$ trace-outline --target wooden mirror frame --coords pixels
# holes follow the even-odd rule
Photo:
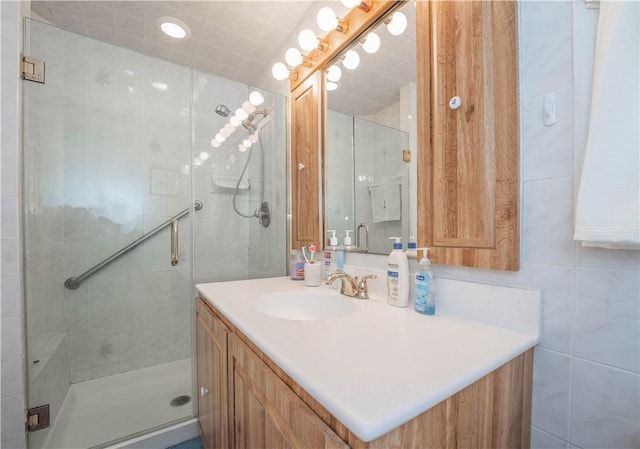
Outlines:
[[[297,248],[314,243],[324,249],[327,223],[324,197],[326,178],[324,165],[326,134],[326,95],[324,71],[341,53],[360,38],[365,32],[385,18],[391,12],[407,4],[406,0],[377,1],[365,0],[359,6],[352,9],[341,21],[344,31],[333,30],[321,39],[323,49],[314,49],[304,58],[304,62],[290,72],[290,115],[291,119],[290,136],[291,147],[290,168],[290,184],[291,248]]]
[[[495,2],[471,1],[421,1],[416,3],[417,93],[417,117],[418,132],[417,185],[418,246],[431,247],[430,258],[434,263],[515,271],[519,270],[519,140],[518,38],[517,29],[517,4],[515,0],[500,0]],[[313,50],[301,65],[291,71],[291,243],[293,248],[320,242],[324,248],[326,229],[326,212],[323,199],[326,177],[324,168],[327,104],[323,70],[348,47],[392,11],[405,5],[405,1],[372,1],[368,12],[356,7],[343,19],[347,25],[345,32],[332,31],[323,39],[324,50]],[[456,109],[449,107],[449,99],[457,94],[462,98],[462,106]]]

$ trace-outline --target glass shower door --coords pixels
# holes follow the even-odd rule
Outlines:
[[[28,407],[50,404],[52,428],[30,433],[30,447],[96,447],[193,416],[191,360],[192,349],[191,218],[194,212],[191,197],[191,70],[33,21],[27,21],[24,54],[46,61],[45,84],[23,82],[24,130],[24,222],[28,365]],[[74,289],[65,288],[65,280],[79,275],[187,208],[191,213],[180,219],[178,265],[171,266],[170,236],[168,227],[92,275]]]

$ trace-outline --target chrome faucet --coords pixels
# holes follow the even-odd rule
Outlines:
[[[340,293],[346,296],[362,299],[369,299],[367,280],[370,279],[376,279],[377,275],[365,275],[359,281],[357,276],[352,276],[341,270],[337,270],[329,275],[326,280],[326,284],[331,284],[338,279],[342,279],[343,281]]]

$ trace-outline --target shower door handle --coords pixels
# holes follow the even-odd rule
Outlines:
[[[174,266],[178,265],[178,220],[174,218],[171,222],[171,265]]]

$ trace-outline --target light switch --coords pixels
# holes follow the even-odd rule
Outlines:
[[[554,93],[544,95],[543,100],[543,122],[545,126],[551,126],[555,124],[557,120],[556,101]]]

